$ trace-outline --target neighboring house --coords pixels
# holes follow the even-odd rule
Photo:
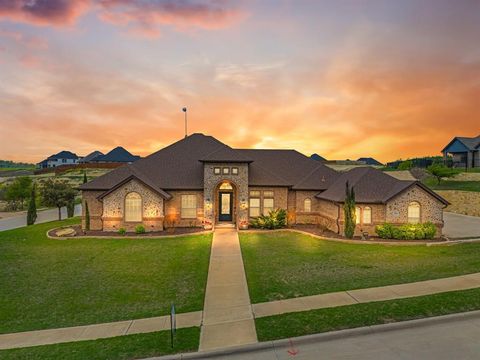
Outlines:
[[[371,157],[362,157],[357,160],[359,162],[361,162],[367,165],[374,166],[382,166],[384,165],[375,159]]]
[[[357,234],[364,230],[374,234],[374,225],[386,222],[400,224],[432,221],[437,227],[439,236],[443,225],[443,208],[449,203],[419,182],[398,180],[370,167],[357,168],[344,173],[338,172],[294,150],[233,149],[212,137],[201,134],[194,134],[131,164],[116,169],[81,186],[83,201],[88,203],[91,230],[118,231],[119,227],[131,231],[141,223],[149,231],[162,230],[166,227],[211,226],[225,222],[235,224],[237,228],[247,228],[250,219],[278,208],[287,209],[289,224],[309,224],[322,225],[337,233],[343,234],[343,202],[347,179],[357,193],[358,221]]]
[[[310,158],[317,161],[323,162],[327,162],[327,160],[323,157],[320,155],[316,153],[315,153],[311,155]]]
[[[97,157],[105,155],[102,152],[98,151],[94,151],[82,158],[77,162],[82,163],[89,163],[94,162]]]
[[[37,166],[40,168],[49,168],[56,167],[62,165],[66,165],[77,164],[79,158],[76,154],[69,151],[62,151],[58,153],[53,155],[52,155],[46,159],[38,163]]]
[[[94,158],[91,162],[102,163],[132,163],[140,159],[140,156],[133,155],[125,149],[120,146],[113,149],[105,155],[100,155]]]
[[[453,167],[458,167],[469,168],[480,167],[480,135],[476,137],[456,137],[452,139],[449,143],[442,151],[445,161],[446,161],[449,154],[453,157]]]

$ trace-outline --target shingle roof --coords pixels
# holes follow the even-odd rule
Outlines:
[[[350,186],[354,188],[355,192],[355,200],[359,203],[385,203],[392,198],[413,185],[418,185],[438,199],[444,204],[448,204],[448,202],[418,181],[403,180],[399,180],[371,167],[357,167],[344,173],[325,191],[316,195],[317,198],[337,202],[344,202],[346,183],[348,181]]]
[[[479,148],[480,146],[480,135],[476,137],[456,137],[451,140],[442,150],[442,152],[450,146],[455,140],[459,140],[462,143],[470,150],[475,150]]]
[[[104,155],[97,156],[94,160],[96,162],[121,162],[130,163],[136,161],[141,158],[139,156],[133,155],[125,149],[123,147],[119,146],[111,150],[111,151]]]
[[[47,158],[47,160],[68,159],[78,159],[78,157],[76,154],[69,151],[65,151],[65,150],[53,155],[52,155]]]
[[[252,159],[242,154],[236,150],[226,145],[200,159],[201,162],[230,162],[245,163],[249,163],[253,161]]]
[[[315,153],[311,155],[310,158],[317,161],[326,162],[327,160],[322,156],[316,153]]]
[[[104,155],[102,152],[98,151],[94,151],[92,152],[81,159],[79,162],[83,163],[87,163],[95,160],[98,156],[102,156]]]
[[[362,157],[357,160],[363,162],[368,165],[382,166],[383,164],[381,163],[375,159],[371,157]]]

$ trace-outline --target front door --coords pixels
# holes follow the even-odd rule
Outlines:
[[[219,192],[219,221],[232,221],[233,218],[232,215],[233,204],[232,203],[233,193],[229,192]]]

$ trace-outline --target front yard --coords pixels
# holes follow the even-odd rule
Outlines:
[[[203,306],[212,235],[196,235],[173,238],[147,239],[95,239],[51,240],[44,235],[48,229],[62,225],[79,223],[79,218],[64,221],[41,224],[14,230],[0,232],[0,333],[6,333],[107,322],[164,315],[170,312],[170,303],[175,302],[177,313],[201,310]]]
[[[440,278],[476,272],[480,272],[480,244],[472,243],[446,247],[365,245],[349,244],[331,241],[324,241],[302,234],[284,231],[285,232],[255,233],[240,233],[240,239],[244,264],[252,303],[257,303],[345,290],[373,287]]]

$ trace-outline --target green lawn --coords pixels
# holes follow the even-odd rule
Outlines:
[[[255,319],[258,339],[262,341],[293,337],[323,332],[402,321],[469,311],[480,309],[480,289],[474,289],[410,298],[361,304],[286,314]]]
[[[422,182],[429,187],[434,190],[452,190],[469,191],[480,192],[480,181],[464,181],[446,180],[442,180],[439,185],[435,178],[429,177]]]
[[[0,233],[0,333],[4,333],[107,322],[164,315],[169,313],[171,302],[175,302],[177,313],[201,310],[203,306],[212,234],[158,239],[93,239],[51,240],[44,235],[48,229],[70,223],[78,223],[78,219],[47,223]]]
[[[197,326],[192,328],[178,329],[177,331],[173,348],[171,347],[170,336],[170,331],[164,331],[145,334],[130,335],[98,340],[66,343],[0,351],[0,359],[5,360],[42,360],[46,359],[93,360],[105,360],[109,359],[116,360],[136,359],[170,354],[182,352],[190,352],[198,350],[200,330]]]
[[[291,232],[273,232],[269,233],[240,233],[240,240],[251,300],[255,303],[346,290],[396,284],[446,277],[480,271],[480,244],[474,243],[445,247],[407,246],[398,246],[351,244],[320,240],[303,234]]]

